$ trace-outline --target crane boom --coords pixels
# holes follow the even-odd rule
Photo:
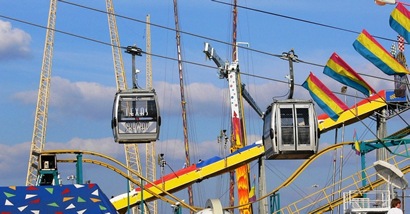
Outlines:
[[[151,42],[150,19],[150,15],[147,15],[146,18],[146,73],[146,89],[151,90],[153,89],[152,79],[152,75],[151,52]],[[155,158],[156,154],[155,145],[155,141],[146,144],[146,168],[145,170],[147,179],[152,180],[156,180],[156,165]],[[156,214],[157,212],[157,201],[153,201],[148,203],[149,210],[150,210],[152,214]]]
[[[48,109],[49,97],[51,77],[53,52],[54,42],[54,31],[56,22],[57,0],[50,0],[50,4],[46,34],[43,56],[38,95],[37,102],[31,146],[30,150],[28,168],[26,181],[26,185],[35,185],[37,177],[38,158],[40,158],[36,154],[40,153],[43,149],[45,144]]]
[[[180,37],[181,39],[179,26],[178,9],[177,0],[173,0],[174,4],[174,13],[175,27],[176,37],[177,49],[178,65],[180,84],[181,105],[182,111],[182,119],[183,127],[185,154],[185,163],[188,167],[189,166],[191,165],[190,160],[190,156],[189,151],[190,153],[188,138],[188,125],[187,121],[186,104],[184,88],[183,71],[182,64],[181,42]],[[192,206],[194,205],[193,196],[192,186],[188,186],[188,189],[189,205]],[[190,213],[193,214],[192,210]]]
[[[127,89],[127,85],[123,62],[120,41],[116,21],[113,2],[112,0],[106,0],[106,6],[110,36],[112,48],[112,52],[114,64],[114,69],[116,80],[117,90],[123,90]],[[124,144],[124,147],[126,159],[126,165],[130,168],[136,170],[141,173],[141,167],[139,153],[137,144]],[[127,173],[131,176],[135,176],[129,172]],[[136,189],[136,186],[131,187]],[[136,180],[139,177],[135,177]]]
[[[119,36],[117,27],[115,14],[114,10],[114,6],[112,0],[106,0],[106,7],[108,19],[108,23],[111,42],[112,51],[114,66],[115,76],[116,78],[117,90],[123,90],[127,89],[127,85],[123,62]]]

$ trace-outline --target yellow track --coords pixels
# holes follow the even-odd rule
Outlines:
[[[342,113],[338,119],[338,120],[334,121],[326,115],[321,115],[317,118],[319,118],[319,129],[321,133],[340,127],[343,125],[347,125],[355,123],[362,119],[363,119],[373,114],[377,110],[387,106],[385,99],[385,91],[383,90],[368,98],[364,99],[360,102],[355,105],[348,110]]]
[[[374,167],[372,166],[364,170],[366,175],[366,181],[371,184],[361,188],[362,177],[361,179],[361,172],[359,172],[346,178],[331,186],[329,186],[322,190],[295,202],[276,212],[281,214],[290,213],[320,213],[331,210],[335,207],[343,203],[343,198],[339,198],[335,195],[340,192],[333,193],[334,186],[338,186],[340,182],[344,184],[349,183],[351,184],[346,186],[339,192],[352,190],[359,190],[363,192],[367,192],[385,183],[384,180],[376,178],[376,173],[370,175],[366,172]],[[297,169],[280,185],[266,195],[259,198],[255,201],[253,203],[260,201],[276,193],[283,188],[289,186],[311,163],[322,155],[344,146],[351,145],[355,143],[351,141],[332,145],[320,151],[308,159]],[[323,207],[312,212],[305,209],[312,209],[305,202],[310,199],[305,198],[312,198],[311,201],[317,204],[322,200],[322,204],[326,204]],[[396,161],[396,156],[393,156],[387,160],[394,162],[396,166],[405,163],[409,160],[408,158],[400,161]],[[410,171],[410,164],[401,169],[405,175]],[[233,209],[248,205],[249,204],[243,204],[245,205],[223,208],[226,210]],[[338,199],[333,200],[331,196]],[[406,128],[401,131],[407,130],[409,128]],[[298,205],[303,204],[305,205]]]
[[[162,183],[158,186],[163,186],[163,189],[171,193],[178,191],[185,188],[191,184],[212,177],[228,172],[236,168],[252,161],[264,154],[264,149],[262,145],[259,145],[230,156],[219,161],[213,163],[197,170],[192,171],[185,174],[180,175]],[[154,187],[148,187],[144,189],[143,195],[145,201],[149,201],[157,199],[153,194],[146,191],[150,190],[157,194],[163,194],[158,188]],[[127,206],[128,198],[123,196],[117,196],[111,200],[114,205],[117,209],[122,209]],[[139,202],[141,197],[139,193],[130,198],[132,204]]]
[[[284,214],[289,213],[322,213],[327,212],[332,210],[336,207],[343,204],[343,197],[339,197],[339,192],[347,192],[351,190],[358,190],[358,194],[351,196],[354,197],[358,197],[363,194],[367,192],[371,191],[382,185],[386,183],[386,181],[378,177],[376,172],[374,172],[372,165],[363,171],[366,176],[363,178],[362,177],[362,171],[357,172],[330,186],[324,188],[307,196],[288,205],[275,212],[276,213]],[[385,161],[392,162],[397,167],[400,165],[405,165],[400,169],[405,175],[410,171],[409,158],[403,158],[399,156],[393,156]],[[334,187],[340,184],[345,184],[339,191],[334,191]],[[361,187],[362,181],[364,178],[368,184],[367,186]],[[312,203],[306,203],[307,201]]]
[[[194,211],[199,209],[192,207],[170,194],[172,193],[181,190],[193,183],[228,172],[254,160],[264,154],[264,148],[262,145],[258,145],[232,155],[201,168],[173,178],[159,185],[156,185],[152,182],[148,180],[132,169],[128,169],[151,186],[143,189],[143,199],[148,202],[158,198],[174,205],[174,202],[163,197],[162,195],[166,195],[170,196],[177,201],[181,203],[181,205]],[[129,195],[125,193],[114,198],[111,201],[116,209],[121,213],[125,213],[128,207],[136,206],[141,200],[140,192],[135,192],[139,194],[133,194]],[[49,150],[41,153],[44,154],[82,154],[98,156],[110,160],[124,168],[127,169],[125,165],[110,157],[96,152],[72,150]],[[141,186],[141,183],[112,165],[109,165],[97,160],[83,159],[83,162],[87,162],[97,164],[108,168],[120,174],[139,186]],[[57,160],[60,162],[73,162],[76,160]]]
[[[131,170],[136,175],[152,186],[144,189],[144,200],[149,201],[160,199],[168,203],[173,204],[180,202],[182,206],[196,212],[200,207],[192,207],[172,195],[172,193],[182,189],[195,182],[225,173],[239,166],[250,162],[258,158],[264,154],[264,150],[263,146],[259,145],[221,160],[202,168],[174,178],[159,185],[157,185],[143,177],[135,171]],[[278,211],[282,214],[289,213],[320,213],[332,210],[343,203],[343,199],[336,196],[339,192],[334,193],[333,186],[329,186],[321,190],[295,202],[285,207]],[[385,181],[377,178],[375,173],[370,175],[366,172],[373,167],[369,167],[368,169],[364,170],[366,175],[365,179],[369,185],[362,187],[360,186],[362,181],[361,172],[358,172],[340,181],[344,184],[349,184],[339,191],[344,192],[351,190],[359,190],[364,193],[373,189],[385,183]],[[341,147],[351,145],[355,142],[345,142],[329,146],[308,159],[290,176],[282,184],[266,195],[256,200],[259,201],[276,193],[281,189],[289,185],[315,160],[322,155]],[[130,204],[128,204],[128,196],[123,194],[120,198],[111,202],[120,213],[125,213],[128,207],[134,207],[140,200],[140,194],[135,194],[130,196]],[[72,150],[49,150],[41,152],[44,154],[81,154],[98,156],[109,160],[117,164],[126,169],[127,167],[113,158],[96,152]],[[140,182],[134,179],[126,173],[113,166],[97,160],[83,159],[84,163],[91,163],[103,166],[121,175],[137,185],[141,186]],[[397,166],[404,163],[408,163],[408,157],[403,160],[396,160],[396,156],[392,156],[388,161],[393,162]],[[317,208],[313,211],[311,206],[306,205],[305,201],[313,200],[317,204],[325,204],[321,207]],[[400,168],[406,175],[410,170],[410,165]],[[77,160],[57,160],[60,162],[74,162]],[[167,195],[174,199],[175,202],[162,196]],[[234,207],[227,207],[223,209],[239,208],[240,206]],[[250,205],[245,203],[243,206]]]
[[[109,156],[99,153],[90,151],[78,150],[48,150],[41,153],[42,154],[80,154],[96,156],[109,160],[129,171],[133,174],[137,176],[149,184],[153,185],[153,187],[159,190],[163,195],[167,195],[174,199],[175,201],[170,200],[156,193],[149,189],[145,190],[149,193],[162,200],[171,204],[176,204],[174,203],[179,202],[181,206],[189,209],[195,212],[198,208],[191,207],[182,200],[179,199],[163,189],[159,186],[156,185],[144,177],[134,170],[129,168],[120,162]],[[133,183],[139,186],[141,186],[140,182],[136,180],[131,176],[116,167],[98,160],[84,159],[83,158],[83,162],[96,164],[107,168],[119,174],[128,179]],[[125,213],[128,207],[127,203],[127,207],[116,208],[119,213]],[[58,160],[58,162],[76,162],[76,160]],[[135,206],[136,203],[129,205],[131,207]]]
[[[364,192],[365,193],[374,190],[382,185],[386,183],[386,181],[380,178],[363,187],[359,188],[357,193],[350,196],[353,198],[362,197]],[[310,213],[314,214],[315,213],[321,213],[333,210],[333,208],[338,206],[342,204],[343,203],[343,199],[342,197],[335,200],[334,200],[329,203],[309,212]],[[407,174],[410,170],[410,165],[408,165],[400,169],[405,174]],[[360,182],[362,181],[357,181]]]

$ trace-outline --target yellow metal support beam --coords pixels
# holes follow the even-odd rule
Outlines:
[[[172,174],[179,175],[160,183],[161,184],[156,184],[162,187],[166,192],[172,193],[185,188],[190,185],[196,182],[228,172],[238,167],[248,163],[258,158],[265,153],[264,148],[262,144],[260,144],[231,155],[227,157],[215,162],[184,174],[179,174],[179,172],[185,170],[183,169]],[[125,193],[110,200],[118,211],[125,208],[128,206],[128,197],[126,193]],[[151,201],[157,199],[149,192],[153,192],[160,195],[164,193],[154,186],[145,186],[150,191],[143,190],[143,197],[144,201]],[[140,191],[134,192],[130,196],[130,204],[132,205],[139,202],[141,200],[141,196]],[[158,183],[161,179],[153,183]]]
[[[372,114],[376,111],[382,108],[387,106],[385,99],[385,91],[383,90],[368,98],[364,99],[356,104],[348,110],[342,113],[339,118],[335,121],[330,118],[325,114],[320,115],[318,116],[319,124],[319,132],[323,133],[330,130],[338,128],[342,126],[342,124],[347,125],[355,123],[362,119],[366,118]]]

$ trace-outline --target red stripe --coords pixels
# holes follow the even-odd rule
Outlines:
[[[408,10],[405,8],[403,4],[399,2],[396,7],[396,9],[402,13],[402,14],[408,18],[410,18],[410,14]]]
[[[385,50],[383,46],[379,45],[381,44],[377,42],[365,29],[363,29],[362,34],[363,34],[377,46],[383,51],[389,55],[391,54]],[[367,48],[366,46],[363,47]]]
[[[382,90],[368,98],[366,98],[357,103],[358,104],[353,105],[350,109],[355,109],[355,108],[378,99],[381,98],[382,98],[384,101],[386,96],[385,94],[385,90]],[[324,120],[330,117],[325,113],[318,116],[318,120]]]
[[[370,89],[371,93],[375,93],[375,91],[371,86],[367,84],[367,82],[344,61],[340,56],[335,53],[333,53],[331,57],[331,58],[334,62],[338,64],[354,76],[359,80],[363,83],[362,84]]]
[[[338,64],[350,73],[352,74],[358,79],[364,82],[364,80],[358,75],[357,74],[341,57],[335,53],[333,53],[331,57],[331,58],[334,62]]]
[[[182,175],[190,172],[196,170],[196,164],[194,164],[188,167],[175,172],[176,173],[171,173],[167,175],[164,176],[164,177],[157,180],[153,182],[155,185],[162,184],[160,183],[168,181],[176,177],[178,177]],[[148,184],[144,186],[145,189],[153,186],[152,184]],[[140,188],[137,188],[134,190],[139,191],[140,191]]]
[[[315,75],[311,72],[309,76],[310,81],[319,89],[323,91],[332,101],[338,105],[341,109],[346,110],[348,109],[348,107],[336,97],[336,95],[327,88]],[[318,96],[319,100],[320,99],[322,98]],[[329,104],[325,102],[327,105]]]

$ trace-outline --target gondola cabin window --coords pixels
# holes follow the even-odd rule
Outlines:
[[[289,145],[294,144],[294,125],[293,121],[294,121],[293,117],[293,113],[292,108],[281,108],[280,110],[281,126],[282,140],[282,144],[287,144]]]
[[[310,144],[311,138],[310,140],[310,135],[309,116],[309,109],[307,108],[300,108],[296,109],[297,122],[298,138],[298,144]]]
[[[120,107],[119,112],[120,111],[119,123],[121,128],[119,130],[120,133],[144,133],[151,132],[156,133],[156,122],[157,118],[156,111],[155,102],[151,100],[147,100],[143,98],[133,98],[125,97],[120,99]]]

